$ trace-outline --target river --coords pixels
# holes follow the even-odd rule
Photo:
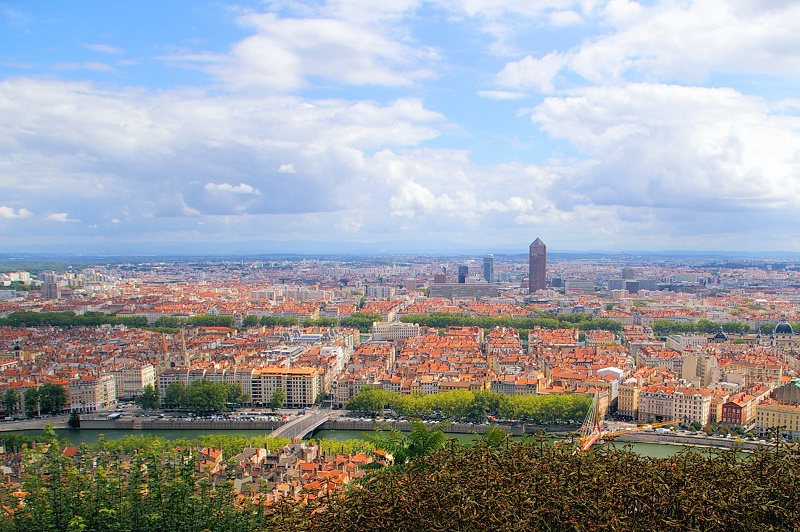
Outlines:
[[[102,434],[106,440],[114,440],[130,435],[137,435],[144,436],[150,434],[172,440],[185,438],[192,440],[202,435],[212,433],[219,433],[236,434],[248,437],[264,437],[268,432],[261,430],[237,430],[225,431],[195,430],[156,430],[152,431],[134,430],[86,430],[56,429],[59,438],[65,438],[74,445],[79,445],[83,443],[91,444],[97,442]],[[648,443],[632,443],[632,449],[643,456],[655,458],[661,458],[674,455],[684,450],[687,446],[679,445]],[[313,435],[313,439],[327,439],[339,441],[344,441],[352,439],[363,439],[364,431],[348,430],[320,430]],[[460,434],[448,433],[446,437],[455,439],[462,443],[468,444],[473,442],[478,436],[473,434]],[[42,431],[18,431],[28,435],[39,435]],[[552,437],[548,441],[554,441],[558,438]],[[621,442],[616,444],[622,446],[627,444]],[[705,449],[699,447],[695,449]]]

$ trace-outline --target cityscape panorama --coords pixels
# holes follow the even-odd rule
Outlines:
[[[114,448],[128,464],[147,449],[168,461],[188,445],[193,479],[230,486],[232,512],[254,505],[274,507],[310,497],[318,502],[367,479],[373,470],[414,462],[412,434],[432,439],[428,453],[448,441],[464,441],[464,450],[499,430],[503,438],[543,438],[551,448],[583,453],[609,442],[626,442],[643,455],[676,456],[684,447],[759,453],[800,440],[800,337],[793,332],[800,324],[800,263],[790,260],[616,254],[590,257],[547,253],[546,244],[537,236],[524,255],[329,257],[168,258],[4,257],[0,282],[0,385],[3,470],[10,502],[34,504],[25,494],[38,476],[30,474],[52,448],[76,465],[99,460]],[[33,515],[10,508],[9,526]],[[97,483],[97,468],[82,472]]]
[[[800,530],[800,225],[800,103],[800,2],[721,0],[358,1],[172,0],[165,2],[0,2],[0,531],[257,531]]]

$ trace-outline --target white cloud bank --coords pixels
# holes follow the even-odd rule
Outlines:
[[[0,219],[8,219],[25,218],[30,216],[33,214],[25,208],[19,208],[15,210],[14,208],[0,205]]]
[[[0,81],[0,236],[12,244],[30,237],[80,241],[90,225],[100,241],[179,240],[214,242],[242,239],[376,241],[411,238],[454,246],[523,247],[538,234],[554,249],[748,249],[800,249],[798,237],[763,238],[773,228],[794,225],[800,193],[800,123],[796,98],[790,90],[800,76],[800,5],[726,0],[639,3],[625,0],[532,2],[456,0],[442,3],[391,1],[369,9],[356,2],[287,4],[241,15],[238,22],[250,33],[221,51],[194,50],[170,54],[167,65],[190,66],[209,76],[207,87],[176,86],[159,90],[54,77],[16,76]],[[425,26],[429,15],[439,16],[460,33],[434,32]],[[112,55],[123,49],[113,44],[88,44],[89,51]],[[65,58],[60,64],[91,68],[92,63]],[[493,143],[506,143],[496,153],[485,147]],[[754,91],[760,79],[772,90]]]

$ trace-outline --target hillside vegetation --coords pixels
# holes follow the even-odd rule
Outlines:
[[[394,530],[403,531],[567,530],[660,531],[690,530],[717,531],[800,530],[800,463],[794,450],[787,448],[759,452],[745,457],[735,451],[715,452],[686,451],[673,457],[659,459],[644,457],[628,450],[613,450],[607,447],[574,455],[569,448],[539,443],[506,442],[497,447],[481,443],[472,448],[449,446],[405,469],[383,469],[342,497],[326,505],[283,506],[271,522],[275,530],[346,531]]]
[[[0,532],[7,531],[218,531],[474,531],[533,530],[550,531],[671,531],[678,530],[721,531],[800,530],[800,463],[796,448],[783,446],[746,455],[736,451],[687,450],[671,458],[647,458],[625,448],[601,447],[574,455],[569,445],[553,446],[541,439],[516,442],[496,431],[469,448],[449,440],[428,456],[426,451],[435,447],[428,438],[424,449],[385,437],[410,455],[400,464],[373,471],[365,478],[328,498],[284,502],[258,508],[234,495],[230,481],[218,483],[197,476],[196,462],[184,452],[147,448],[130,456],[120,447],[83,454],[78,463],[64,457],[57,446],[30,455],[21,493],[6,484],[0,485]]]

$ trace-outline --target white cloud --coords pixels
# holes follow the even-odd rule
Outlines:
[[[555,14],[566,12],[572,12],[579,3],[574,0],[543,0],[532,2],[520,2],[516,0],[451,0],[445,3],[449,9],[455,12],[462,12],[471,17],[492,21],[504,20],[509,17],[518,19],[546,19],[551,17]]]
[[[27,234],[44,239],[84,238],[84,224],[45,223],[83,220],[105,238],[210,241],[264,238],[265,226],[276,240],[337,240],[343,235],[361,241],[416,237],[444,242],[528,242],[539,233],[558,248],[626,245],[691,247],[707,234],[732,239],[777,226],[792,226],[800,193],[798,97],[791,91],[800,68],[800,6],[786,2],[581,0],[447,0],[435,3],[393,0],[374,5],[350,0],[267,3],[268,14],[232,7],[249,35],[234,43],[203,41],[170,56],[163,68],[192,65],[190,76],[171,86],[184,70],[174,70],[147,89],[147,78],[132,79],[129,87],[45,78],[8,77],[0,80],[0,199],[0,220],[23,218]],[[63,75],[73,79],[113,68],[105,63],[85,63],[64,53],[56,67],[76,69]],[[124,52],[109,44],[87,44],[84,48],[110,56]],[[14,224],[5,222],[0,239],[8,242]],[[212,84],[204,88],[199,71],[212,74]],[[690,86],[712,80],[717,88]]]
[[[260,195],[261,193],[259,190],[247,184],[243,183],[234,186],[227,183],[218,184],[214,183],[207,183],[204,187],[205,190],[212,192],[221,192],[235,194]]]
[[[495,100],[515,100],[525,98],[529,95],[525,94],[527,93],[510,91],[490,90],[481,90],[476,92],[478,95],[485,98]]]
[[[73,70],[89,70],[103,72],[114,72],[114,67],[108,64],[99,62],[85,62],[81,63],[69,62],[62,62],[54,65],[53,69],[66,71]]]
[[[240,18],[243,24],[256,30],[257,34],[240,41],[225,55],[204,55],[202,61],[213,63],[207,68],[225,84],[236,89],[259,87],[280,91],[294,90],[306,86],[310,77],[322,78],[346,85],[364,85],[398,87],[409,86],[416,81],[435,76],[430,64],[437,60],[437,53],[430,48],[409,45],[381,33],[370,27],[330,18],[281,18],[273,13],[247,15]],[[183,60],[196,61],[196,57],[185,56]]]
[[[744,72],[787,76],[800,74],[800,34],[795,30],[800,24],[800,4],[787,2],[778,7],[752,3],[752,8],[744,11],[728,0],[676,2],[660,2],[646,7],[630,2],[609,2],[603,12],[606,22],[615,25],[615,30],[580,45],[570,62],[572,69],[587,79],[597,83],[619,79],[702,81],[714,73]]]
[[[346,233],[354,233],[359,231],[363,226],[363,222],[355,218],[351,217],[344,217],[337,225],[338,229]]]
[[[117,47],[111,45],[105,44],[87,44],[86,47],[87,48],[94,51],[107,54],[119,54],[123,53],[123,50]]]
[[[632,82],[702,83],[715,75],[764,75],[794,79],[800,72],[800,34],[795,30],[800,24],[800,4],[792,2],[741,2],[737,0],[715,0],[641,3],[628,0],[611,0],[558,13],[580,14],[582,26],[589,34],[579,42],[561,44],[560,48],[547,53],[524,54],[521,59],[508,62],[496,76],[495,83],[499,89],[535,89],[546,94],[560,87],[575,87],[575,73],[589,83],[599,85]],[[513,13],[513,8],[499,4],[490,12]],[[559,26],[553,19],[545,24]]]
[[[31,196],[30,210],[71,213],[71,217],[104,227],[122,212],[131,212],[117,228],[130,234],[155,229],[149,225],[163,217],[169,217],[171,227],[179,223],[176,219],[226,215],[291,215],[353,208],[353,199],[370,190],[366,202],[377,205],[370,189],[373,177],[370,150],[389,147],[407,149],[437,136],[446,122],[441,114],[427,110],[419,99],[400,99],[386,104],[276,97],[209,96],[197,91],[148,92],[136,89],[114,91],[87,83],[19,78],[0,83],[0,196],[17,203]],[[381,202],[382,187],[373,190]]]
[[[497,74],[496,81],[499,86],[517,89],[533,88],[541,92],[550,92],[554,89],[553,80],[566,61],[563,55],[557,52],[553,52],[540,59],[535,58],[530,55],[519,61],[508,63],[501,72]]]
[[[64,212],[59,213],[52,213],[46,217],[47,220],[61,223],[74,222],[81,222],[77,219],[70,219],[68,213]]]
[[[25,208],[19,208],[15,210],[14,208],[0,205],[0,219],[7,219],[24,218],[28,217],[32,215],[31,211]]]
[[[572,97],[548,98],[534,112],[533,119],[555,138],[565,139],[591,160],[589,167],[560,182],[561,200],[573,205],[575,201],[606,205],[653,208],[667,216],[675,209],[717,212],[721,218],[744,208],[747,212],[771,211],[788,216],[800,199],[800,185],[795,177],[800,173],[800,163],[796,155],[800,150],[800,118],[777,113],[759,98],[749,97],[730,89],[713,89],[647,84],[633,84],[628,86],[587,89]],[[745,223],[740,216],[735,223]]]

